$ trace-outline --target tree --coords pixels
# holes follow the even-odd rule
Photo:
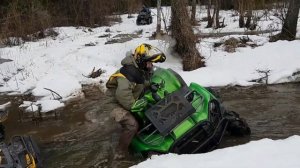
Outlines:
[[[128,18],[132,18],[133,17],[132,14],[134,12],[134,8],[135,4],[134,0],[127,0],[128,14]]]
[[[215,0],[215,4],[213,16],[213,25],[212,25],[214,29],[216,29],[220,28],[219,16],[220,4],[220,0]]]
[[[220,0],[213,0],[213,3],[214,5],[212,5],[212,0],[209,0],[207,6],[207,19],[208,23],[206,27],[208,28],[213,27],[215,29],[217,29],[221,27],[220,25],[219,18],[220,2]],[[211,10],[212,6],[215,8],[213,8],[214,10],[213,9],[213,14],[211,17]]]
[[[298,14],[299,16],[300,1],[298,0],[289,0],[289,5],[287,14],[284,20],[284,23],[282,28],[281,33],[278,34],[270,38],[270,41],[275,42],[273,41],[282,40],[295,40],[296,36],[297,28]]]
[[[244,15],[244,10],[245,12],[244,5],[244,0],[239,0],[237,1],[238,3],[239,20],[239,27],[242,28],[245,26]]]
[[[212,4],[211,6],[211,0],[208,0],[207,11],[207,19],[208,23],[206,27],[208,28],[212,27],[213,23],[213,19],[211,15],[211,8]]]
[[[234,7],[233,0],[222,0],[220,5],[220,9],[227,10],[233,9]]]
[[[187,5],[187,0],[172,0],[171,3],[171,12],[172,10],[171,25],[172,35],[176,41],[175,50],[182,57],[183,61],[183,70],[186,71],[190,71],[204,66],[204,62],[202,61],[203,57],[202,58],[200,54],[196,47],[196,38],[193,32],[191,23],[189,18],[188,12],[186,7]]]
[[[255,0],[236,0],[236,5],[238,9],[239,15],[239,27],[242,28],[246,27],[247,29],[254,30],[256,28],[256,24],[253,19],[253,10],[255,7],[257,3]],[[245,23],[245,19],[246,17],[246,21]]]
[[[157,36],[161,35],[161,0],[157,0],[157,24],[156,31],[156,35],[159,35]]]
[[[195,14],[196,16],[196,3],[197,5],[196,0],[192,0],[192,8],[191,17],[191,21],[192,25],[195,25],[196,23]]]

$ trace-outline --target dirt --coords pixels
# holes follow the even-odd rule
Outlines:
[[[133,39],[133,38],[137,38],[140,36],[137,34],[119,34],[113,37],[104,43],[107,44],[122,43],[124,43]]]
[[[13,105],[10,109],[8,120],[3,123],[5,125],[7,135],[6,142],[13,135],[20,135],[24,134],[31,135],[37,142],[42,151],[45,167],[110,167],[128,167],[141,161],[139,157],[133,157],[129,160],[121,162],[112,162],[112,157],[119,133],[119,126],[109,118],[109,108],[106,103],[107,98],[101,91],[98,86],[84,86],[83,90],[85,98],[68,103],[64,109],[58,111],[59,116],[40,119],[32,119],[22,120],[22,114],[19,110],[18,106],[22,100],[33,99],[29,96],[0,96],[0,103],[11,101]],[[252,131],[251,136],[242,138],[240,137],[225,137],[222,142],[220,148],[246,143],[252,140],[258,140],[264,138],[280,139],[299,134],[300,130],[300,83],[288,83],[290,84],[272,85],[267,86],[263,85],[248,87],[231,87],[215,88],[221,97],[223,103],[227,109],[238,112],[242,117],[246,119]]]

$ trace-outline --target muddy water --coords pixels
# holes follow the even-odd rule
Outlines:
[[[68,104],[64,109],[55,112],[59,115],[55,115],[42,119],[36,118],[32,119],[18,111],[18,102],[21,102],[21,99],[28,99],[28,97],[6,97],[2,96],[1,104],[10,100],[14,104],[10,109],[8,120],[3,123],[6,126],[7,140],[13,135],[19,135],[26,134],[32,135],[37,142],[42,152],[44,160],[44,164],[46,168],[56,167],[109,167],[113,150],[117,140],[118,130],[118,125],[110,119],[109,112],[104,104],[107,98],[100,90],[97,86],[85,86],[83,90],[85,98],[78,101],[74,101]]]
[[[246,119],[251,129],[252,133],[250,137],[240,138],[231,138],[225,137],[222,146],[230,146],[244,143],[250,140],[256,140],[264,138],[279,139],[286,138],[292,135],[300,135],[300,83],[291,83],[289,84],[263,86],[241,87],[222,88],[218,89],[223,101],[223,103],[227,109],[238,112],[240,116]]]
[[[58,115],[44,119],[24,119],[21,112],[17,108],[22,99],[34,99],[27,96],[23,97],[14,97],[0,96],[0,103],[4,103],[10,100],[14,104],[10,109],[9,119],[3,124],[6,125],[7,139],[13,135],[20,134],[30,134],[36,139],[41,149],[43,155],[45,167],[111,167],[112,163],[112,154],[118,138],[119,128],[109,117],[109,109],[106,108],[105,101],[108,98],[100,91],[98,87],[89,86],[85,86],[84,89],[85,98],[78,101],[74,101],[68,104],[64,109],[56,111]],[[245,143],[251,140],[257,140],[263,138],[273,138],[271,139],[285,138],[295,134],[300,135],[300,83],[265,86],[243,87],[233,87],[217,88],[217,93],[219,93],[225,106],[229,109],[238,112],[241,116],[247,120],[252,130],[251,136],[242,138],[225,137],[220,147],[225,147]],[[138,159],[119,164],[117,167],[127,167],[138,162]]]

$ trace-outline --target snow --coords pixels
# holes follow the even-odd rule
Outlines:
[[[300,160],[299,162],[300,151],[298,147],[300,146],[300,136],[292,136],[286,139],[282,140],[263,139],[256,141],[252,141],[246,144],[222,149],[215,150],[211,152],[203,154],[183,155],[172,154],[160,155],[161,156],[154,155],[149,159],[137,165],[130,167],[133,168],[183,168],[187,167],[196,168],[251,168],[257,167],[266,168],[296,168],[300,167]]]
[[[172,39],[168,38],[160,40],[150,40],[149,38],[156,29],[156,16],[152,25],[138,26],[134,23],[136,18],[127,18],[127,15],[121,15],[122,22],[108,27],[102,27],[90,29],[83,27],[66,27],[54,28],[60,34],[54,38],[49,37],[35,42],[27,42],[20,46],[0,48],[0,59],[14,60],[0,64],[0,92],[7,94],[18,94],[31,93],[38,99],[34,102],[24,101],[20,107],[29,112],[35,111],[48,112],[63,107],[65,102],[71,98],[82,95],[82,84],[95,84],[100,86],[100,79],[104,84],[112,74],[121,66],[120,62],[125,56],[126,51],[132,52],[140,43],[148,43],[161,49],[167,56],[166,62],[155,65],[164,68],[171,68],[180,74],[187,83],[195,82],[205,86],[216,86],[237,85],[246,86],[255,84],[255,80],[264,76],[257,71],[266,71],[270,70],[268,82],[273,83],[292,82],[300,78],[292,75],[300,71],[300,41],[280,41],[273,43],[268,42],[270,34],[254,35],[246,36],[259,46],[254,48],[248,47],[238,48],[232,53],[225,52],[223,46],[215,48],[213,46],[215,42],[223,42],[232,37],[239,38],[243,35],[232,35],[219,38],[204,38],[197,44],[197,48],[205,60],[207,66],[187,73],[182,70],[181,58],[172,50],[174,43]],[[240,146],[217,150],[206,154],[188,155],[179,155],[171,154],[155,157],[136,166],[141,167],[228,167],[300,167],[300,162],[298,161],[300,141],[300,136],[294,136],[284,140],[275,141],[267,139],[252,142]],[[206,22],[193,28],[196,33],[241,32],[246,31],[238,27],[237,16],[231,17],[234,13],[233,11],[220,11],[221,18],[226,17],[225,21],[226,27],[215,30],[211,28],[205,29]],[[258,30],[274,29],[281,30],[280,19],[270,15],[258,22]],[[109,40],[115,39],[117,34],[135,34],[139,37],[123,43],[105,44]],[[107,71],[99,77],[94,79],[85,77],[95,68]],[[202,18],[206,16],[206,10],[197,10],[197,18]],[[164,13],[167,18],[167,25],[170,20],[170,8],[164,8]],[[256,15],[263,15],[263,11],[256,11]],[[297,37],[300,37],[300,23],[298,29]],[[86,46],[86,44],[96,44],[93,46]],[[154,8],[152,13],[156,13]]]
[[[11,106],[11,102],[10,101],[6,103],[0,105],[0,111],[4,111],[9,107]]]

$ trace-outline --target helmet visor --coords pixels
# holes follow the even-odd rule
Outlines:
[[[166,56],[162,53],[157,53],[159,54],[155,54],[151,56],[147,57],[146,57],[144,61],[146,62],[161,63],[165,61],[166,60]]]
[[[145,58],[145,61],[150,61],[148,62],[156,63],[160,62],[161,63],[165,61],[166,60],[166,56],[157,48],[156,47],[152,47],[148,52]]]

